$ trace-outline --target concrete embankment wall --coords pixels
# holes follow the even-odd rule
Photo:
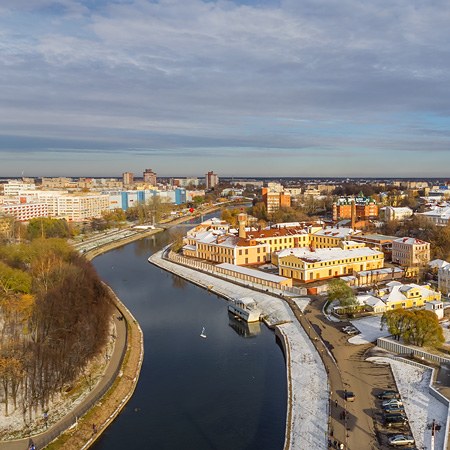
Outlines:
[[[292,403],[293,395],[292,391],[291,356],[290,348],[288,338],[280,327],[275,327],[275,334],[279,340],[282,346],[285,357],[286,367],[287,389],[288,400],[287,409],[286,419],[285,440],[283,450],[291,450],[291,443],[292,421]]]

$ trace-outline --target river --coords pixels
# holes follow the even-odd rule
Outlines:
[[[282,450],[284,441],[287,397],[285,362],[281,349],[276,343],[274,333],[263,325],[250,328],[245,327],[228,316],[227,303],[224,299],[187,282],[148,263],[147,257],[168,243],[173,229],[129,244],[99,256],[93,262],[101,278],[110,285],[140,323],[144,334],[145,357],[139,381],[134,395],[118,418],[113,422],[93,448],[97,450],[134,449],[153,450]],[[199,336],[205,326],[206,340]]]

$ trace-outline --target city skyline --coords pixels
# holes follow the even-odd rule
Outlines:
[[[450,103],[448,53],[450,4],[440,1],[411,3],[401,0],[366,5],[353,0],[342,1],[298,2],[293,0],[233,1],[105,0],[97,2],[78,0],[4,0],[0,8],[2,43],[0,47],[1,80],[0,101],[0,177],[35,176],[118,176],[125,171],[141,174],[146,167],[152,167],[159,176],[201,176],[213,169],[219,176],[300,177],[446,177],[450,161]]]

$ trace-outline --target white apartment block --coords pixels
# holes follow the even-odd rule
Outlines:
[[[190,185],[194,186],[198,186],[200,184],[200,180],[197,178],[173,178],[173,185],[183,187],[187,187]]]
[[[15,204],[5,204],[0,207],[0,211],[6,215],[14,217],[18,221],[25,222],[35,218],[47,217],[49,216],[47,204],[43,203],[17,203]]]
[[[431,210],[420,214],[425,217],[432,222],[437,225],[444,226],[448,225],[450,220],[450,206],[446,206],[442,207],[436,206]]]
[[[405,237],[403,238],[395,239],[392,243],[392,262],[407,267],[423,266],[429,263],[430,259],[430,243],[417,239],[409,237]]]
[[[69,221],[77,222],[91,219],[101,217],[102,212],[109,210],[109,195],[105,194],[70,194],[66,191],[52,191],[31,190],[27,191],[20,191],[16,197],[17,204],[20,199],[21,205],[45,204],[48,210],[46,216],[54,218],[64,218]]]
[[[14,197],[19,195],[19,192],[24,191],[32,190],[36,189],[36,188],[35,184],[29,183],[25,183],[21,181],[10,180],[7,184],[4,184],[4,196],[10,197]]]
[[[396,220],[401,221],[413,215],[413,211],[411,208],[407,207],[397,207],[387,206],[385,209],[385,220],[387,221],[391,221]]]
[[[64,218],[69,221],[79,222],[82,221],[101,217],[102,212],[109,210],[109,195],[98,194],[100,195],[64,195],[53,199],[53,203],[49,210],[50,215],[54,217]]]
[[[275,182],[268,182],[267,188],[268,192],[281,193],[285,190],[284,186],[282,184]]]

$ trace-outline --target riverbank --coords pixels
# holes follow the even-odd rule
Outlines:
[[[253,297],[262,311],[267,325],[275,330],[282,343],[286,359],[286,370],[288,385],[288,399],[284,450],[302,450],[306,448],[327,449],[328,409],[328,394],[327,375],[319,355],[293,313],[282,299],[249,289],[194,270],[163,259],[161,251],[154,254],[149,258],[149,262],[161,268],[228,299],[247,296]],[[301,310],[306,307],[308,300],[302,297],[293,300]]]
[[[38,434],[29,435],[25,438],[0,442],[0,450],[24,450],[32,440],[40,448],[51,450],[63,449],[74,450],[87,449],[98,439],[112,421],[116,418],[133,394],[137,384],[143,360],[144,349],[143,344],[143,333],[138,323],[131,313],[110,288],[107,286],[116,309],[112,317],[114,324],[114,340],[113,349],[106,352],[110,354],[108,363],[100,380],[84,397],[81,402],[76,403],[69,411],[63,411],[60,419],[54,423],[50,423],[48,429]],[[130,242],[150,236],[163,230],[158,228],[153,230],[133,232],[126,236],[115,233],[116,240],[105,241],[105,236],[98,236],[104,241],[99,245],[92,244],[96,240],[91,240],[78,246],[77,250],[90,260],[99,255],[110,250],[124,245]],[[94,247],[88,251],[83,248],[83,244]],[[57,411],[53,411],[52,416],[59,415]],[[124,319],[118,320],[119,316]]]
[[[135,230],[131,228],[122,231],[98,236],[96,239],[86,241],[74,244],[75,249],[82,254],[89,260],[91,260],[100,255],[108,251],[138,240],[151,236],[160,232],[164,231],[164,228],[157,228],[146,230]]]
[[[136,388],[143,361],[144,352],[143,333],[138,323],[131,313],[110,288],[108,287],[111,295],[118,309],[118,314],[115,318],[124,317],[120,321],[125,323],[126,329],[125,349],[118,373],[111,387],[104,395],[84,416],[79,419],[74,427],[68,430],[46,448],[50,450],[62,449],[66,450],[85,450],[92,446],[95,442],[120,413],[132,396]]]

